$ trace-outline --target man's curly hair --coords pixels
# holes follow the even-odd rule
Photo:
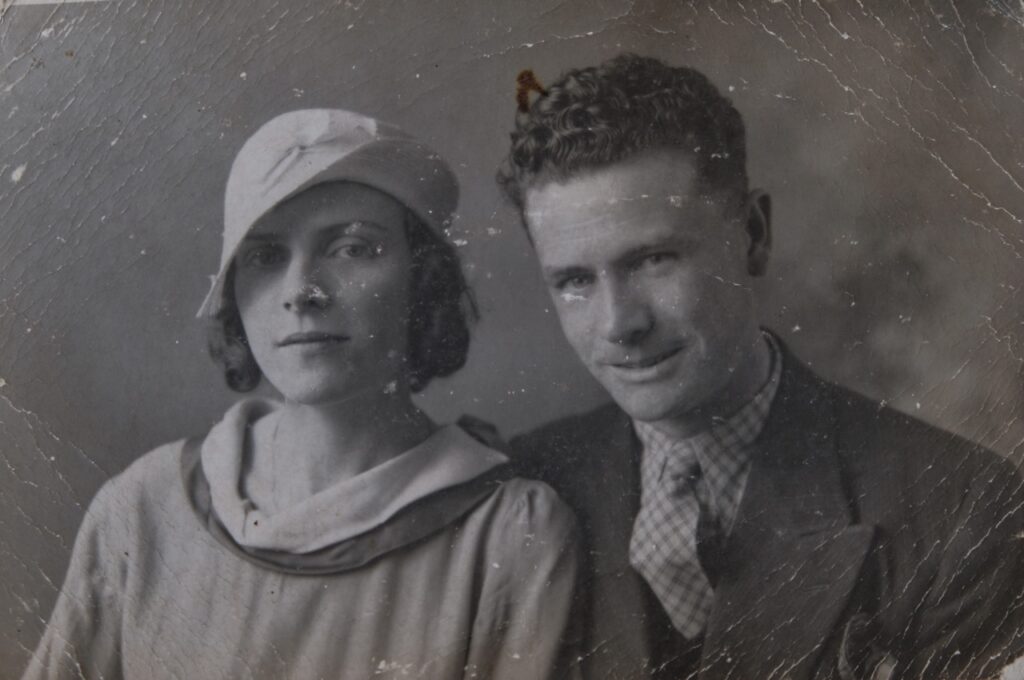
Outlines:
[[[693,155],[698,173],[698,189],[709,192],[721,192],[742,202],[748,189],[744,126],[740,114],[703,74],[689,67],[672,67],[659,60],[626,53],[594,67],[570,70],[516,116],[510,151],[498,173],[498,181],[505,193],[522,212],[526,190],[539,183],[564,180],[582,170],[611,165],[644,150],[664,148],[680,149]]]

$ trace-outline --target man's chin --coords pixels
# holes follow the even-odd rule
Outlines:
[[[681,411],[685,411],[680,402],[679,395],[669,390],[660,390],[648,388],[635,388],[625,389],[618,385],[610,389],[606,386],[609,393],[622,410],[634,420],[642,422],[656,422],[670,418]]]

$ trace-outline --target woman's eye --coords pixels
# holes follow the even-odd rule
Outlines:
[[[284,262],[286,258],[286,253],[282,247],[275,245],[262,245],[248,250],[244,255],[243,262],[246,266],[255,267],[270,267]]]
[[[353,259],[359,259],[375,257],[381,253],[381,247],[374,247],[369,244],[356,242],[347,242],[334,245],[328,249],[328,257],[337,257]]]

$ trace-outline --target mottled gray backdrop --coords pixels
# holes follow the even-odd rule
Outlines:
[[[469,363],[458,376],[430,387],[423,404],[441,420],[467,411],[496,422],[506,434],[600,402],[602,393],[577,364],[562,339],[514,213],[502,202],[492,179],[514,114],[514,75],[529,66],[547,83],[566,67],[592,64],[627,49],[703,69],[731,96],[748,123],[751,178],[774,195],[775,257],[762,295],[764,319],[822,373],[1019,459],[1024,458],[1024,310],[1020,295],[1024,280],[1024,143],[1024,8],[1019,0],[764,0],[743,2],[498,0],[400,1],[376,0],[167,0],[18,5],[5,0],[0,26],[0,564],[0,677],[17,676],[51,609],[83,511],[100,484],[153,445],[207,429],[233,399],[205,354],[203,330],[193,317],[218,259],[222,188],[233,152],[262,121],[289,108],[343,106],[392,120],[424,137],[453,162],[465,190],[455,234],[483,310]]]

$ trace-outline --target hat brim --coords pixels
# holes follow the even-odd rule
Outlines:
[[[263,209],[246,215],[246,224],[234,226],[233,233],[239,234],[235,242],[223,252],[219,272],[212,278],[211,287],[197,313],[197,318],[216,318],[223,308],[225,280],[240,245],[255,223],[280,204],[317,185],[332,182],[350,182],[359,183],[387,194],[403,205],[440,236],[445,239],[445,228],[450,222],[458,200],[458,183],[452,172],[438,155],[423,144],[407,137],[377,140],[340,159],[268,204]]]

